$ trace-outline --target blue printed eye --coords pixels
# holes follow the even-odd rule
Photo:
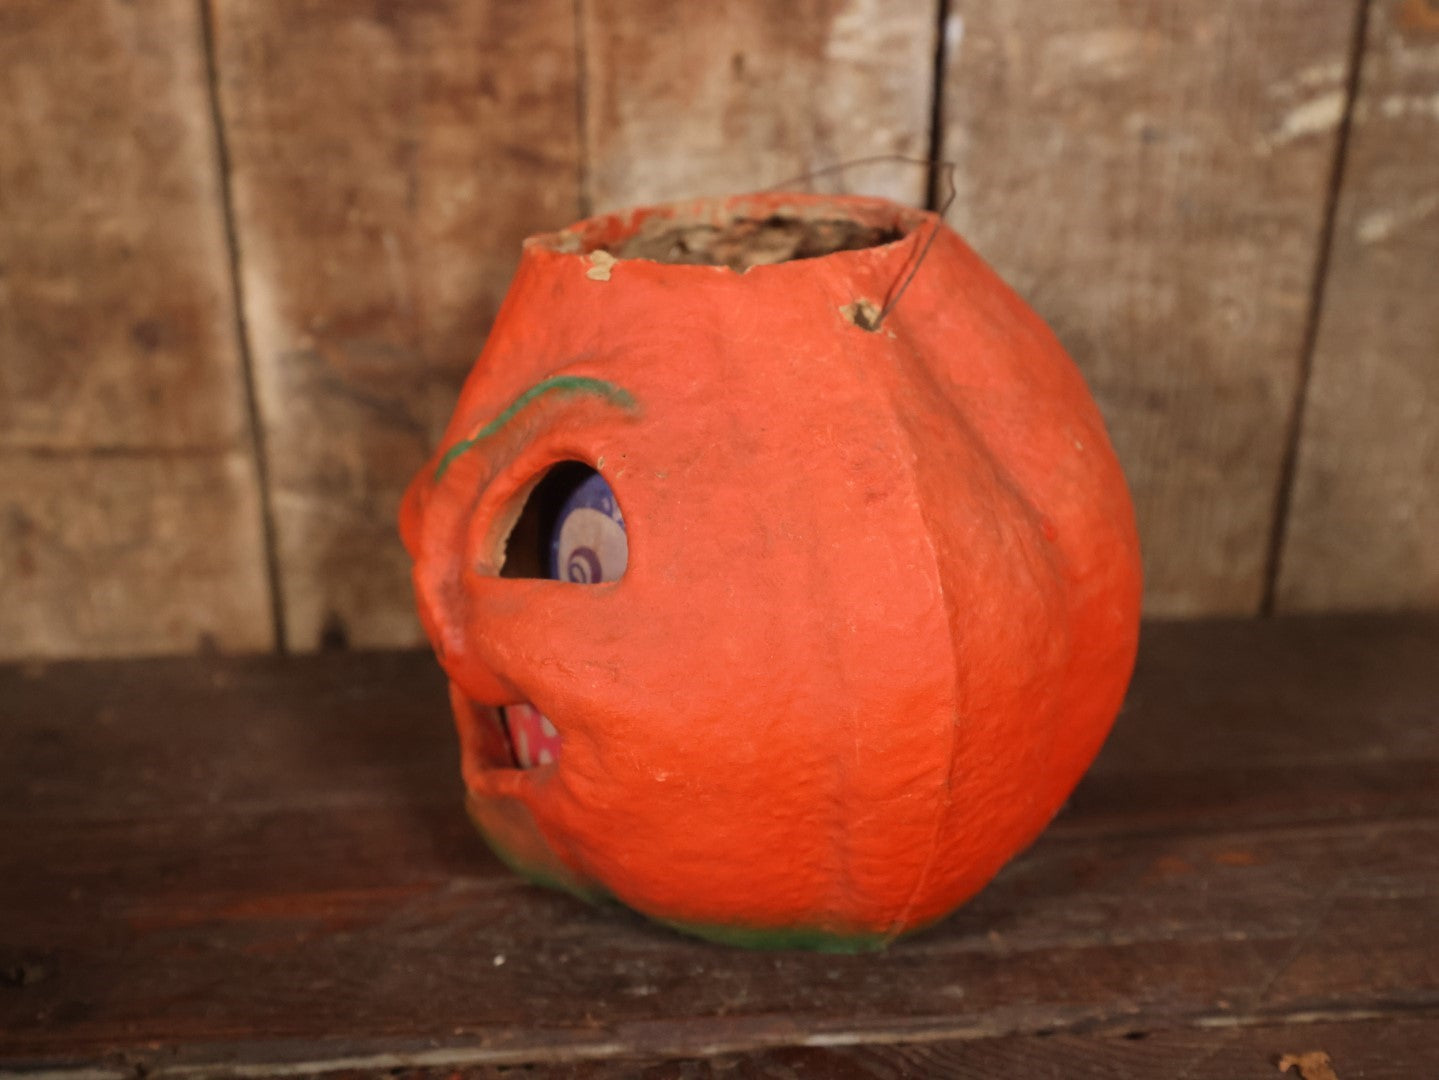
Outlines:
[[[557,516],[551,540],[550,573],[553,578],[577,584],[594,584],[617,580],[624,574],[628,559],[628,545],[624,520],[612,490],[600,474],[592,472],[564,501]]]

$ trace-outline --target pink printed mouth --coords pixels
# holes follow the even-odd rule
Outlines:
[[[553,723],[531,704],[523,703],[501,708],[498,712],[499,721],[514,767],[528,769],[554,764],[558,760],[561,749],[561,738]]]

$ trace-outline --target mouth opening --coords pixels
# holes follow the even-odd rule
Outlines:
[[[496,709],[494,714],[502,730],[513,767],[527,769],[552,764],[558,760],[561,749],[561,738],[553,723],[531,704],[523,703]]]
[[[523,702],[500,707],[490,707],[465,699],[457,708],[456,716],[459,725],[467,775],[500,770],[530,770],[558,763],[562,747],[562,737],[554,724],[531,703]]]

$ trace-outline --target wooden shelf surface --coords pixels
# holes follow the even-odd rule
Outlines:
[[[429,655],[398,653],[74,663],[0,667],[0,1068],[89,1077],[495,1075],[632,1076],[1276,1077],[1282,1055],[1326,1051],[1339,1078],[1439,1076],[1439,615],[1149,623],[1129,700],[1099,761],[1049,831],[973,902],[939,926],[874,956],[735,951],[683,938],[620,910],[602,910],[525,884],[502,868],[473,832],[462,809],[456,750],[439,671]]]

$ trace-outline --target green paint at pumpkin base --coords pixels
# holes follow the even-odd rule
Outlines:
[[[686,935],[725,945],[764,951],[799,950],[851,955],[884,950],[894,939],[893,935],[870,933],[843,933],[814,927],[752,927],[740,925],[720,925],[644,916],[654,922]],[[536,885],[566,893],[595,906],[625,906],[614,895],[603,888],[570,876],[562,876],[521,860],[499,843],[476,821],[476,828],[497,858],[519,876]]]
[[[599,906],[619,903],[608,891],[570,875],[539,867],[518,857],[498,841],[481,823],[472,803],[467,800],[467,809],[472,823],[486,844],[499,860],[514,873],[535,885],[566,893],[586,902]]]
[[[764,951],[798,950],[833,954],[852,955],[883,950],[894,939],[883,934],[844,934],[826,930],[800,926],[787,928],[766,928],[739,926],[725,926],[664,919],[653,920],[685,934],[720,944]]]
[[[598,396],[624,409],[633,409],[637,406],[634,397],[627,390],[605,380],[586,376],[555,376],[541,381],[522,393],[494,419],[484,426],[472,437],[456,443],[441,458],[435,470],[434,481],[439,482],[453,461],[462,454],[498,432],[520,412],[537,399],[549,395],[567,396],[586,394]]]

